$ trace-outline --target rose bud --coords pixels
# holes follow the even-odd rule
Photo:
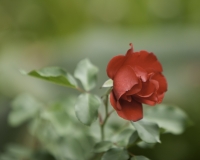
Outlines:
[[[163,70],[161,65],[154,54],[143,50],[138,52],[133,52],[133,46],[134,45],[130,44],[131,48],[127,51],[126,55],[119,55],[112,58],[108,64],[107,69],[107,74],[113,81],[113,88],[110,94],[110,102],[113,107],[116,111],[119,116],[127,120],[137,121],[143,118],[143,110],[142,103],[147,104],[153,106],[157,104],[162,102],[164,95],[167,90],[167,82],[165,78],[162,73]]]

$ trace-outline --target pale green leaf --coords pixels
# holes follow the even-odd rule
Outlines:
[[[143,156],[135,156],[130,159],[132,160],[151,160]]]
[[[65,160],[88,160],[88,155],[89,149],[88,151],[84,144],[81,144],[82,140],[80,136],[79,139],[69,136],[68,137],[57,143],[56,145],[57,146],[52,146],[51,150],[54,152],[55,148],[56,147],[57,151],[57,152],[54,153],[59,157],[58,159]]]
[[[112,147],[112,142],[108,141],[104,141],[97,143],[94,147],[93,152],[98,153],[104,152],[108,150]]]
[[[14,160],[12,155],[4,153],[1,153],[0,156],[0,160]],[[14,156],[15,160],[19,160],[20,159],[16,159]]]
[[[143,141],[142,141],[138,143],[137,142],[137,146],[139,146],[141,148],[153,148],[155,145],[155,143],[147,143]]]
[[[24,122],[34,117],[38,112],[41,109],[42,105],[41,103],[37,101],[31,96],[27,94],[22,94],[15,99],[12,104],[12,109],[9,115],[8,120],[10,125],[14,126],[18,126],[20,125]]]
[[[0,160],[20,160],[27,159],[34,160],[32,159],[33,155],[33,154],[32,150],[24,146],[19,145],[15,144],[10,144],[6,146],[5,152],[0,154]]]
[[[81,94],[78,98],[75,106],[75,110],[77,118],[84,124],[87,125],[91,125],[91,123],[97,119],[98,115],[98,109],[101,104],[101,103],[100,99],[96,96],[88,93],[83,93],[85,94]]]
[[[29,157],[30,157],[32,153],[30,149],[24,146],[19,145],[15,144],[10,144],[6,146],[6,152],[9,153],[9,154],[14,156],[18,158]]]
[[[49,121],[53,126],[56,130],[58,134],[62,136],[62,135],[66,135],[67,131],[68,129],[69,131],[70,120],[68,115],[65,110],[65,109],[62,105],[58,104],[55,104],[51,106],[48,109],[48,110],[43,111],[42,115],[41,113],[42,118]],[[67,106],[70,107],[74,107],[72,106]]]
[[[128,143],[130,138],[133,133],[134,132],[136,131],[132,129],[126,129],[122,131],[112,138],[112,142],[113,141],[119,146],[126,146]]]
[[[103,87],[112,87],[113,85],[113,80],[112,79],[108,79],[107,82],[106,80],[102,86]]]
[[[77,87],[77,83],[73,76],[62,69],[58,67],[45,67],[47,68],[43,68],[38,70],[34,70],[26,74],[28,75],[45,80],[61,85],[68,87],[75,88]]]
[[[101,159],[102,160],[128,160],[129,156],[128,152],[126,150],[119,148],[114,148],[112,149],[111,149],[104,153],[104,154]]]
[[[140,138],[144,141],[148,143],[155,143],[159,142],[160,144],[159,132],[159,128],[157,124],[152,122],[145,121],[144,119],[141,120],[136,122],[132,122],[133,125],[137,131]]]
[[[81,81],[82,84],[85,90],[88,91],[92,89],[96,86],[97,78],[98,68],[91,63],[88,59],[83,59],[85,60],[81,60],[78,64],[75,70],[74,76]]]
[[[145,118],[149,121],[156,123],[167,132],[175,134],[181,134],[189,124],[190,121],[187,115],[179,108],[174,106],[160,105],[159,106],[153,107],[146,110]]]
[[[129,144],[130,145],[134,144],[137,140],[138,138],[138,134],[136,130],[134,130],[134,131],[129,139],[128,145]]]

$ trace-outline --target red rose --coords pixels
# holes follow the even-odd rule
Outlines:
[[[130,44],[131,48],[127,51],[126,55],[119,55],[112,58],[108,64],[107,69],[107,74],[113,81],[113,88],[110,94],[110,102],[113,107],[117,112],[119,116],[127,120],[137,121],[143,118],[143,112],[142,103],[147,104],[152,106],[158,103],[161,103],[164,97],[164,95],[167,90],[167,83],[165,78],[162,74],[162,66],[153,53],[149,53],[146,51],[134,52],[132,44]]]

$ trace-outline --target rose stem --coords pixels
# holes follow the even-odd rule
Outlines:
[[[104,127],[109,116],[108,111],[108,94],[107,96],[106,94],[104,103],[105,107],[105,118],[102,124],[100,124],[101,126],[101,140],[103,141],[105,137],[104,132]]]

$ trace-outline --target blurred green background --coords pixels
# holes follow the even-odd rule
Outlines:
[[[98,89],[107,78],[105,69],[108,62],[112,57],[118,54],[124,54],[129,48],[129,42],[133,43],[135,51],[142,50],[147,50],[155,53],[162,64],[168,81],[168,90],[163,103],[170,104],[175,104],[184,109],[195,124],[180,136],[176,136],[168,134],[161,137],[162,143],[158,145],[153,149],[140,150],[136,149],[136,153],[145,155],[153,160],[195,160],[200,158],[200,124],[200,31],[200,2],[195,0],[105,0],[0,0],[0,109],[0,151],[2,152],[7,144],[11,142],[26,143],[26,133],[23,132],[23,126],[19,128],[11,128],[7,122],[7,117],[10,110],[10,105],[13,98],[19,94],[25,92],[31,93],[36,97],[45,102],[51,99],[57,99],[62,96],[67,96],[74,91],[39,80],[21,75],[19,70],[22,69],[27,71],[47,66],[60,66],[72,73],[77,63],[83,58],[88,57],[100,70],[98,82],[97,92],[100,96],[103,91]]]

